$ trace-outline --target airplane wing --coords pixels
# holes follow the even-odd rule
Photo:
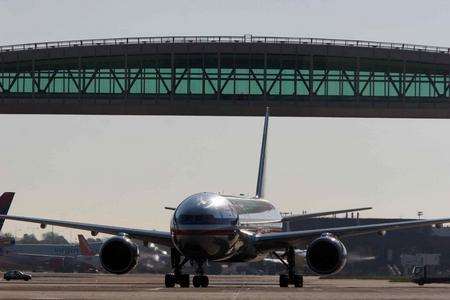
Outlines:
[[[84,230],[91,231],[91,233],[104,233],[113,235],[126,234],[132,238],[138,239],[144,241],[171,247],[173,246],[170,232],[167,232],[152,230],[137,229],[122,227],[94,224],[77,222],[56,220],[50,219],[27,217],[7,215],[0,215],[0,219],[5,219],[28,222],[41,224],[41,228],[47,225],[51,225]]]
[[[255,246],[259,249],[263,250],[284,248],[290,246],[294,246],[302,243],[306,243],[318,237],[324,233],[330,233],[338,237],[343,237],[359,235],[395,230],[429,226],[432,225],[440,225],[444,223],[450,223],[450,218],[443,218],[441,219],[418,220],[398,222],[375,224],[356,226],[341,227],[298,231],[292,231],[272,233],[260,234],[255,235],[254,238]]]
[[[5,255],[6,256],[18,256],[32,258],[38,258],[36,259],[43,258],[49,258],[62,259],[68,257],[73,257],[69,255],[64,256],[62,255],[38,254],[32,253],[19,252],[15,253],[16,252],[11,252]]]
[[[372,207],[361,207],[363,208],[358,208],[339,210],[322,212],[305,214],[294,215],[290,216],[286,216],[282,218],[282,222],[293,221],[312,218],[329,215],[345,213],[363,211],[372,209]]]

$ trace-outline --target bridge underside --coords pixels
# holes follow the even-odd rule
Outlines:
[[[83,114],[88,115],[92,114],[115,115],[181,115],[204,116],[260,116],[264,114],[266,106],[271,106],[271,116],[300,117],[346,117],[369,118],[450,118],[450,103],[445,102],[427,103],[412,103],[404,102],[394,103],[390,101],[344,101],[316,100],[312,103],[307,101],[264,101],[200,101],[190,100],[186,101],[127,99],[90,99],[86,101],[74,99],[41,98],[32,100],[25,98],[17,98],[12,101],[5,99],[4,103],[0,105],[0,113],[7,114]]]
[[[79,47],[0,52],[0,113],[37,114],[117,114],[188,115],[261,115],[268,104],[274,116],[344,117],[450,118],[450,55],[446,53],[431,53],[393,49],[377,49],[326,45],[239,43],[212,44],[164,43],[139,45],[95,45]]]

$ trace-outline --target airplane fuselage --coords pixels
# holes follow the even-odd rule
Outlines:
[[[215,193],[205,193],[191,195],[179,204],[174,213],[171,223],[171,233],[174,244],[180,253],[191,259],[198,260],[227,261],[246,261],[263,259],[268,253],[258,253],[253,248],[249,239],[251,234],[278,231],[282,230],[279,212],[271,202],[262,199],[220,195]]]

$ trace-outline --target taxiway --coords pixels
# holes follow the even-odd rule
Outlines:
[[[168,289],[163,287],[163,276],[159,275],[135,274],[120,276],[97,274],[70,274],[34,273],[31,282],[7,282],[3,280],[0,283],[0,299],[142,299],[278,299],[364,299],[448,299],[450,294],[450,285],[428,285],[421,287],[408,282],[400,283],[391,282],[384,280],[320,279],[316,277],[305,277],[305,287],[298,289],[292,287],[288,288],[278,288],[276,276],[210,276],[210,288],[174,288]]]

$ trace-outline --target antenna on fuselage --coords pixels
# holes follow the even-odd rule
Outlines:
[[[265,116],[263,134],[261,148],[259,164],[257,183],[255,198],[263,198],[264,196],[264,185],[265,179],[264,175],[265,167],[266,153],[267,135],[268,131],[269,115],[269,107],[267,107]]]

